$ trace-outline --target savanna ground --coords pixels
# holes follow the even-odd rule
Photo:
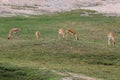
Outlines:
[[[54,14],[55,15],[46,15],[36,16],[24,17],[20,16],[12,17],[4,17],[0,18],[0,80],[59,80],[63,77],[68,77],[52,72],[52,70],[53,70],[64,73],[69,72],[70,72],[78,74],[82,74],[99,79],[108,80],[119,80],[120,78],[120,45],[120,17],[107,17],[101,14],[95,14],[97,13],[93,11],[75,10],[74,11]],[[59,40],[58,37],[57,30],[60,28],[65,28],[63,29],[71,28],[77,31],[77,32],[79,36],[80,40],[77,41],[73,40],[73,36],[70,36],[68,40],[62,39]],[[116,46],[107,46],[107,36],[106,36],[109,31],[113,31],[115,34],[116,42]],[[20,33],[18,35],[14,35],[10,40],[7,40],[8,32],[8,30],[13,27],[16,27],[21,29]],[[35,38],[35,33],[36,31],[40,31],[41,35],[40,39],[38,42]],[[81,16],[84,12],[88,12],[90,16]],[[73,79],[76,80],[83,80],[81,79]]]

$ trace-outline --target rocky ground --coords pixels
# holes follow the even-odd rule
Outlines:
[[[116,15],[120,15],[120,1],[118,0],[0,0],[0,16],[12,16],[20,14],[25,15],[34,15],[49,14],[58,12],[67,11],[73,10],[76,9],[86,9],[95,10],[101,13],[104,13]]]

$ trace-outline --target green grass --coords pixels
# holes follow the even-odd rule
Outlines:
[[[0,74],[2,80],[22,80],[21,76],[24,76],[23,79],[30,80],[37,80],[38,78],[42,80],[59,80],[60,76],[61,75],[52,74],[48,72],[43,75],[45,70],[49,71],[54,70],[65,72],[71,72],[83,74],[93,77],[94,77],[107,80],[119,80],[120,78],[120,45],[119,40],[120,42],[120,17],[107,17],[101,14],[94,14],[95,12],[94,11],[74,10],[75,11],[59,13],[52,15],[46,15],[26,17],[17,16],[15,17],[4,17],[0,18],[0,51],[0,63],[5,66],[0,67],[0,71],[4,72]],[[63,40],[65,39],[58,40],[57,33],[58,28],[62,28],[66,29],[68,28],[72,28],[77,31],[77,32],[79,36],[80,40],[76,41],[74,41],[72,36],[70,36],[69,40]],[[107,36],[106,36],[109,31],[113,31],[115,34],[116,42],[117,42],[116,46],[107,46]],[[11,40],[7,40],[8,30],[13,27],[17,27],[21,29],[19,36],[14,35]],[[38,42],[35,38],[35,33],[36,31],[40,31],[41,35],[40,39]],[[79,16],[84,12],[89,12],[91,16]],[[15,73],[14,71],[7,71],[3,69],[4,67],[10,70],[13,65],[12,69],[15,69]],[[17,74],[16,71],[18,71],[18,73],[20,69],[20,73],[25,73],[25,75]],[[2,75],[6,74],[8,76],[7,77]],[[4,65],[5,64],[10,64],[8,65]],[[16,75],[16,78],[12,78],[15,77]],[[17,66],[18,69],[16,69]],[[35,69],[36,71],[33,70]],[[41,69],[40,71],[38,70]]]
[[[0,64],[0,80],[22,80],[20,79],[25,80],[55,80],[60,78],[60,76],[55,74],[52,72],[48,70],[37,69],[27,68],[23,67],[19,68],[15,66],[11,66],[7,64],[3,65],[5,64]]]

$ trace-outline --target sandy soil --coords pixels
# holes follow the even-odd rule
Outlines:
[[[86,7],[82,7],[82,9],[94,10],[100,13],[104,13],[112,16],[120,16],[120,0],[107,0],[103,2],[101,2],[101,5],[93,6]]]
[[[86,9],[95,10],[101,13],[105,13],[109,14],[120,15],[120,0],[0,0],[0,15],[3,16],[17,15],[19,14],[26,15],[30,14],[31,15],[35,15],[48,14],[57,13],[55,12],[69,11],[75,9]]]
[[[60,75],[64,76],[68,76],[60,79],[61,80],[77,80],[75,79],[80,80],[101,80],[103,79],[99,79],[86,76],[87,75],[73,73],[69,72],[64,73],[62,72],[58,72],[54,70],[51,71],[53,72]]]

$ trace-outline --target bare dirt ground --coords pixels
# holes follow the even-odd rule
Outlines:
[[[108,15],[115,16],[120,16],[120,0],[107,0],[105,1],[106,0],[102,1],[101,0],[100,5],[93,6],[83,7],[81,8],[83,9],[94,10],[100,13],[104,13]]]
[[[24,15],[34,15],[49,14],[55,13],[57,12],[68,11],[76,9],[86,9],[95,10],[101,13],[104,13],[116,15],[120,15],[120,0],[0,0],[0,16],[12,16],[21,14]]]
[[[64,72],[58,72],[54,70],[51,71],[53,72],[60,75],[66,76],[68,76],[60,79],[61,80],[103,80],[101,79],[100,79],[89,77],[85,75],[81,74],[79,74],[68,72],[64,73],[66,72],[62,73]]]

